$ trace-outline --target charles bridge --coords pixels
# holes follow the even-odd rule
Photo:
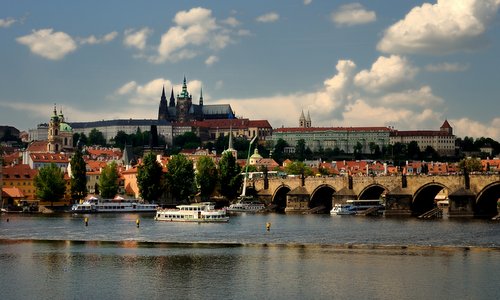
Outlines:
[[[444,189],[449,198],[449,217],[490,217],[498,214],[497,201],[500,201],[500,174],[487,175],[483,174],[466,175],[439,175],[429,176],[425,175],[373,176],[299,177],[286,176],[282,178],[258,178],[247,182],[247,191],[254,194],[261,200],[287,212],[304,212],[322,206],[329,210],[335,203],[344,203],[349,199],[378,199],[385,196],[386,216],[395,215],[413,215],[417,216],[436,207],[436,195]]]

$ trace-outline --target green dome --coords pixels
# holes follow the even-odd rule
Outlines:
[[[72,128],[69,124],[65,123],[61,123],[60,126],[60,128],[59,128],[61,132],[72,132]]]
[[[249,158],[256,159],[262,159],[263,157],[258,153],[258,149],[257,148],[254,150],[254,154]]]

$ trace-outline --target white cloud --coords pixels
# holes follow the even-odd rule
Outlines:
[[[443,62],[445,63],[434,64],[430,64],[426,66],[425,65],[425,70],[431,72],[461,72],[465,71],[469,68],[469,64],[451,63]]]
[[[484,124],[474,120],[464,117],[465,118],[453,119],[449,119],[450,125],[453,127],[455,136],[463,137],[467,136],[476,138],[483,137],[489,137],[495,140],[500,140],[500,118],[495,118],[491,120],[489,124]]]
[[[376,21],[376,13],[373,11],[369,11],[364,8],[362,4],[356,3],[342,5],[337,11],[332,12],[331,16],[331,20],[337,25],[342,26],[351,26],[369,23]]]
[[[269,23],[278,21],[279,20],[279,16],[278,14],[274,12],[270,12],[270,13],[265,14],[258,17],[256,19],[257,22],[265,23]]]
[[[0,28],[7,28],[14,24],[16,22],[18,22],[15,19],[11,18],[7,18],[5,19],[0,19]]]
[[[431,106],[434,107],[437,105],[442,105],[445,101],[439,97],[434,95],[430,86],[424,86],[417,90],[412,89],[393,93],[389,93],[381,97],[379,103],[386,106],[396,107],[399,106],[416,106],[427,107]]]
[[[236,27],[240,25],[240,23],[236,18],[232,17],[229,17],[221,22],[224,24],[226,24],[232,27]]]
[[[378,92],[384,89],[390,88],[403,82],[412,80],[419,70],[410,64],[406,59],[406,58],[395,55],[391,55],[390,57],[381,56],[374,62],[370,70],[363,70],[356,75],[354,79],[356,85],[362,87],[367,91],[374,92]]]
[[[90,45],[107,43],[113,40],[117,37],[118,33],[115,31],[113,31],[99,38],[93,35],[90,36],[86,38],[78,38],[78,40],[82,45],[86,44],[90,44]]]
[[[139,49],[140,50],[144,50],[146,46],[147,39],[149,36],[153,31],[154,30],[147,28],[149,27],[145,27],[139,30],[129,29],[125,30],[124,34],[124,38],[123,42],[125,46]]]
[[[42,57],[53,60],[59,60],[69,53],[74,51],[77,49],[77,45],[74,39],[69,35],[63,32],[53,32],[52,27],[47,29],[33,30],[32,34],[16,38],[18,43],[28,46],[30,48],[31,52]]]
[[[125,95],[130,93],[136,89],[137,87],[137,83],[134,81],[130,81],[118,89],[117,89],[115,93],[119,95]]]
[[[250,31],[245,29],[241,29],[237,31],[237,35],[240,36],[248,36],[252,35]]]
[[[308,5],[312,3],[312,0],[305,0],[303,1],[304,5]]]
[[[438,0],[436,4],[425,3],[421,6],[413,8],[405,17],[388,28],[377,46],[378,50],[388,53],[423,53],[440,54],[475,49],[485,44],[482,40],[487,26],[495,16],[500,5],[500,0],[469,0],[465,1],[449,0]]]
[[[193,8],[188,11],[181,11],[176,14],[173,22],[177,25],[169,28],[167,32],[162,35],[160,44],[158,47],[158,55],[152,58],[151,61],[157,63],[162,63],[166,61],[177,61],[194,57],[199,54],[201,50],[192,49],[187,47],[195,47],[208,48],[214,50],[219,50],[225,48],[231,41],[229,32],[216,24],[216,20],[212,15],[211,10],[199,7]]]
[[[219,58],[217,56],[211,55],[213,56],[209,56],[205,61],[205,64],[209,66],[210,66],[219,61]]]

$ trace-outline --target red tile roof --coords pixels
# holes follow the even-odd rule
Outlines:
[[[46,152],[47,150],[47,146],[48,142],[46,141],[33,141],[32,143],[28,145],[27,151],[32,153],[37,152]]]
[[[408,131],[401,131],[395,130],[390,133],[390,136],[394,136],[392,137],[399,136],[450,136],[452,135],[445,131],[420,130]]]
[[[286,132],[311,132],[334,131],[347,131],[351,132],[364,131],[389,131],[393,130],[387,127],[312,127],[308,128],[298,127],[290,127],[286,128],[284,127],[282,128],[273,129],[275,130],[273,131],[278,133],[281,132],[285,133]]]
[[[4,178],[7,179],[31,179],[35,177],[38,172],[39,171],[31,169],[29,165],[25,164],[20,164],[18,165],[11,166],[7,167],[4,167],[2,173]]]
[[[25,196],[23,192],[19,188],[15,187],[6,187],[2,188],[2,194],[8,195],[7,196],[7,197],[16,198],[24,198]]]
[[[61,153],[58,154],[45,152],[46,153],[31,153],[30,156],[33,162],[43,162],[52,163],[50,162],[57,163],[68,163],[70,159],[70,158],[69,154]]]

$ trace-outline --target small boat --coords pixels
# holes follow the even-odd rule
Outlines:
[[[155,216],[155,220],[159,221],[178,222],[229,222],[229,217],[226,213],[226,209],[215,209],[215,205],[210,202],[203,202],[201,203],[196,203],[189,205],[178,205],[176,209],[158,209]]]
[[[248,212],[253,213],[262,211],[265,209],[265,205],[261,202],[250,199],[246,199],[244,200],[240,200],[236,203],[230,205],[227,209],[227,211],[231,213],[236,212]]]
[[[100,199],[92,197],[79,204],[74,204],[71,209],[71,212],[76,213],[102,213],[106,212],[113,213],[140,213],[155,212],[158,208],[158,204],[149,204],[140,202],[135,199],[129,199],[131,200],[121,198],[117,199]]]
[[[351,204],[335,204],[331,211],[329,212],[333,215],[352,215],[356,214],[356,212]]]
[[[385,208],[380,199],[374,199],[370,200],[347,200],[345,204],[334,204],[334,206],[330,212],[333,215],[358,215],[377,214],[384,210]]]

